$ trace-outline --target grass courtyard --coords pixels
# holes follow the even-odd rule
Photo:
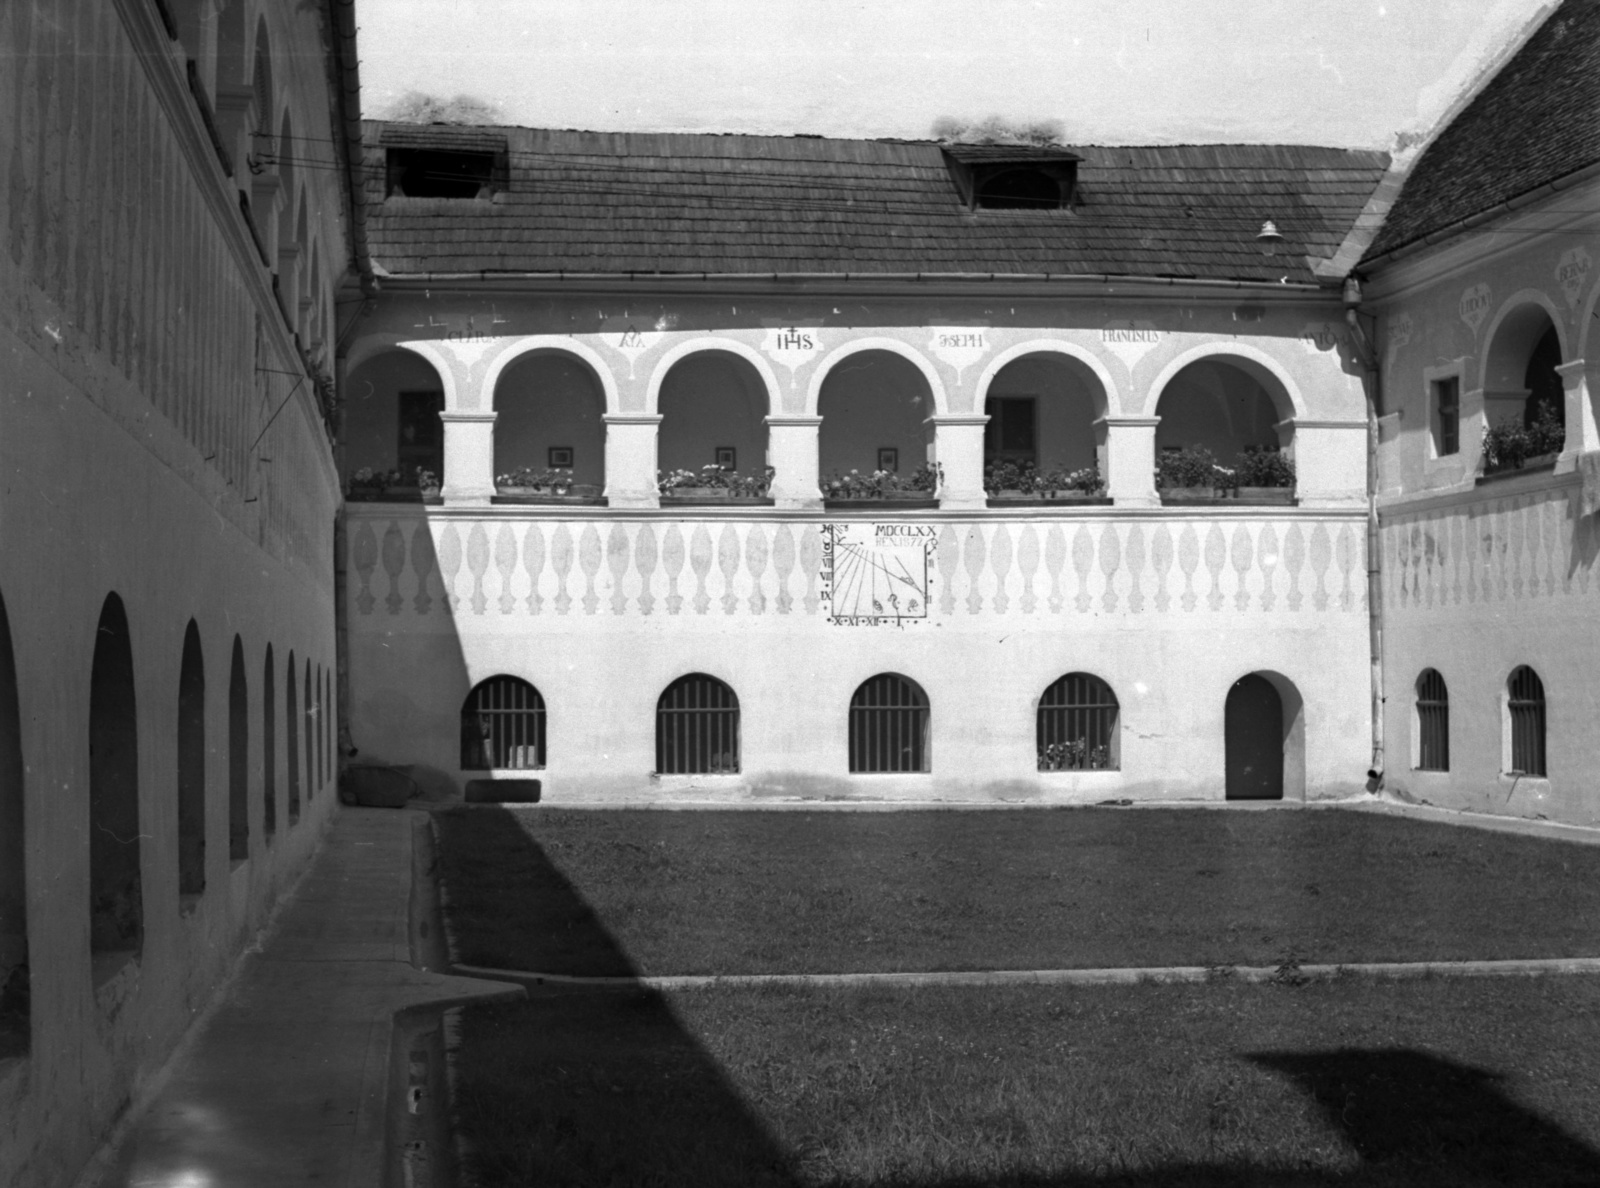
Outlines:
[[[1219,967],[1206,984],[1117,986],[721,987],[676,991],[578,990],[462,1012],[455,1102],[476,1183],[498,1185],[1028,1186],[1600,1184],[1600,977],[1380,980],[1349,976],[1304,984],[1292,963],[1600,955],[1600,848],[1352,812],[1107,810],[868,813],[611,812],[478,809],[438,814],[438,864],[464,963],[571,974],[781,973],[1189,964]],[[1228,964],[1285,964],[1285,978],[1249,985],[1227,975]]]

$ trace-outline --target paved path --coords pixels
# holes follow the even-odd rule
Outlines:
[[[79,1182],[111,1188],[147,1188],[204,1185],[208,1188],[304,1188],[308,1185],[379,1188],[385,1163],[385,1127],[395,1015],[408,1007],[524,993],[516,986],[422,972],[410,963],[411,832],[414,813],[344,807],[337,812],[310,870],[279,914],[261,951],[248,957],[221,1002],[174,1058],[155,1097]]]

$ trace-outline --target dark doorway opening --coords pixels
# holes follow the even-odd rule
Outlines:
[[[121,599],[114,593],[107,596],[99,621],[91,673],[89,732],[90,786],[89,790],[90,936],[94,983],[98,987],[142,954],[143,916],[138,775],[138,744],[134,668],[129,628]]]
[[[1225,708],[1225,795],[1228,800],[1282,800],[1284,791],[1284,740],[1282,699],[1271,682],[1257,674],[1249,674],[1237,680],[1228,693]]]

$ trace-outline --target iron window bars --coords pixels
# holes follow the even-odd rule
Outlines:
[[[915,682],[896,674],[881,674],[868,679],[853,694],[849,714],[849,770],[854,773],[926,772],[930,770],[929,707],[927,696]]]
[[[471,691],[463,705],[461,717],[461,766],[463,770],[518,770],[543,769],[546,761],[545,703],[537,689],[528,682],[512,676],[496,676],[483,681]]]
[[[1449,771],[1449,712],[1447,687],[1443,678],[1436,670],[1429,668],[1422,672],[1416,683],[1416,708],[1418,728],[1418,753],[1416,766],[1418,770]]]
[[[1036,728],[1038,771],[1075,770],[1114,770],[1118,768],[1117,727],[1120,706],[1109,685],[1098,677],[1077,671],[1061,677],[1047,688],[1039,703]]]
[[[693,672],[671,683],[658,700],[656,724],[656,770],[658,774],[723,774],[739,772],[739,702],[730,686],[709,675]]]
[[[1521,666],[1513,671],[1508,682],[1512,769],[1525,775],[1546,776],[1546,738],[1545,697],[1542,681],[1530,666]]]

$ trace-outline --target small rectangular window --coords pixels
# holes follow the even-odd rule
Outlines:
[[[386,195],[391,196],[469,199],[491,197],[500,182],[497,155],[493,152],[391,147],[386,150]]]
[[[397,465],[401,472],[403,484],[413,484],[418,468],[441,474],[443,467],[443,435],[440,417],[444,404],[442,391],[404,391],[399,394]]]
[[[1459,378],[1452,376],[1433,381],[1431,385],[1432,391],[1432,420],[1435,454],[1441,457],[1459,453]]]

